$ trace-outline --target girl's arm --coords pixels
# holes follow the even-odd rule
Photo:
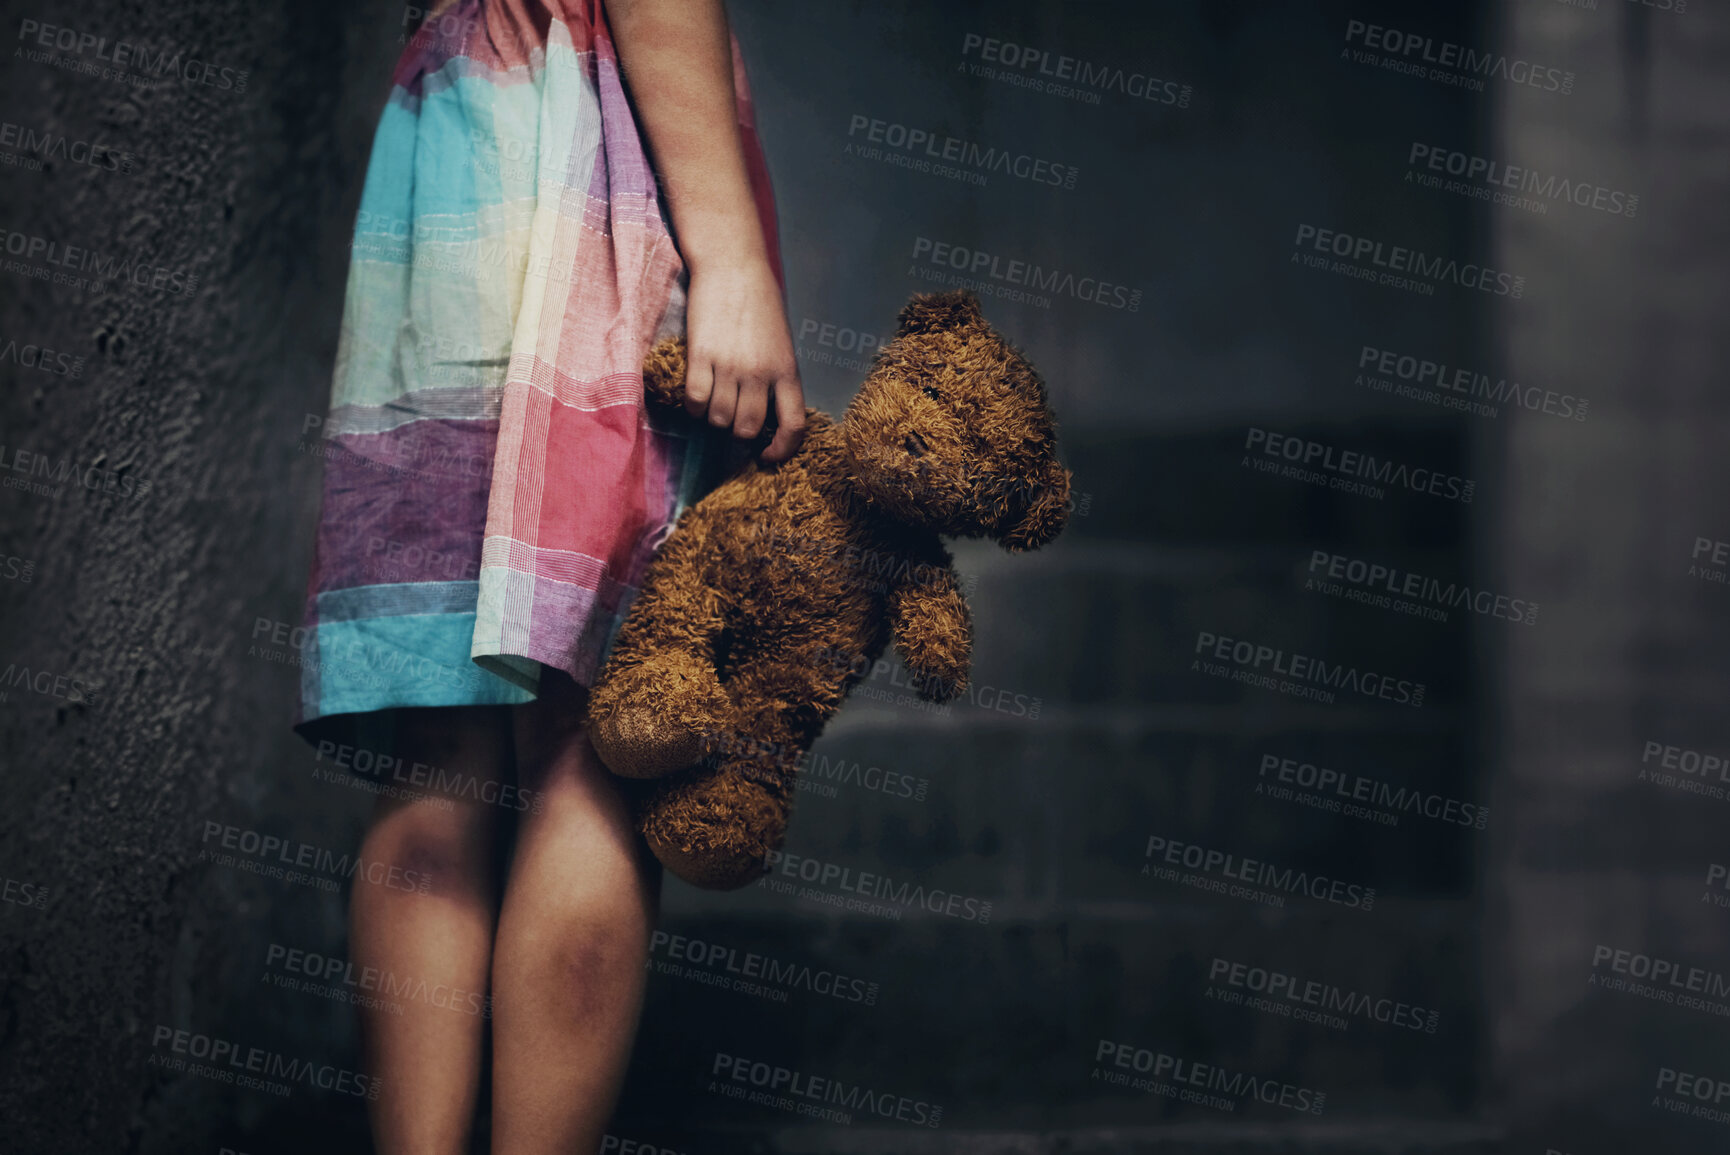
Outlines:
[[[632,99],[667,198],[679,247],[689,271],[686,410],[747,440],[762,431],[769,405],[774,406],[779,428],[761,458],[772,463],[786,459],[797,449],[804,430],[804,399],[786,315],[751,192],[736,111],[729,28],[721,0],[605,0],[610,24]]]

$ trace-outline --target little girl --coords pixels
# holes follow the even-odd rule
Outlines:
[[[357,871],[350,907],[351,964],[381,974],[380,1006],[360,1011],[367,1071],[381,1083],[371,1122],[380,1153],[466,1153],[478,1103],[485,1031],[492,1031],[492,1151],[516,1154],[596,1150],[623,1081],[639,1012],[661,874],[633,830],[626,804],[577,723],[586,693],[653,549],[704,485],[708,426],[750,441],[777,419],[762,459],[784,461],[800,444],[804,404],[785,313],[773,203],[741,59],[719,0],[446,0],[408,40],[375,136],[356,226],[330,410],[322,511],[309,590],[299,733],[419,764],[410,793],[380,797],[359,857],[430,877],[428,893],[389,886],[391,871]],[[644,410],[639,364],[655,338],[683,330],[689,343],[688,417]]]

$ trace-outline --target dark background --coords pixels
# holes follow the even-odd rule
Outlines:
[[[977,581],[975,679],[1039,710],[961,704],[945,717],[856,696],[816,752],[928,781],[922,801],[849,787],[803,796],[788,850],[992,902],[988,924],[912,912],[893,922],[757,889],[720,897],[668,883],[663,929],[878,984],[873,1007],[795,990],[785,1004],[657,973],[614,1134],[691,1154],[722,1151],[1704,1152],[1724,1149],[1724,1125],[1666,1112],[1653,1097],[1660,1067],[1730,1079],[1719,1015],[1588,986],[1600,944],[1730,972],[1730,914],[1704,894],[1730,803],[1639,779],[1646,742],[1722,752],[1730,590],[1688,574],[1694,539],[1730,539],[1724,472],[1730,25],[1720,6],[1505,4],[820,4],[734,0],[779,204],[792,321],[813,403],[837,410],[859,380],[821,328],[887,334],[907,293],[937,287],[913,274],[917,236],[1039,262],[1141,291],[1135,312],[1073,300],[983,302],[1047,376],[1081,503],[1059,542],[1028,557],[963,543],[957,564]],[[96,705],[0,686],[0,873],[46,892],[42,906],[0,903],[0,1103],[6,1151],[365,1151],[365,1117],[352,1099],[302,1088],[285,1100],[151,1068],[151,1033],[160,1023],[352,1067],[359,1057],[348,1007],[265,984],[270,944],[343,955],[345,898],[199,861],[204,823],[213,820],[345,851],[357,843],[369,796],[313,777],[313,752],[289,732],[297,669],[251,652],[257,620],[297,622],[317,506],[319,464],[300,437],[326,406],[352,225],[368,148],[406,23],[400,5],[89,2],[76,9],[8,5],[12,37],[24,18],[191,52],[250,74],[245,94],[169,81],[145,90],[8,55],[0,119],[132,153],[131,173],[19,157],[0,170],[0,221],[8,229],[196,272],[193,293],[127,288],[99,297],[0,271],[0,337],[84,358],[76,379],[1,362],[0,445],[150,481],[147,493],[0,491],[2,579],[0,661],[98,684]],[[744,1055],[942,1105],[942,1128],[816,1125],[707,1091],[716,1052]],[[1201,629],[1424,681],[1425,706],[1306,702],[1191,671]],[[1483,832],[1405,815],[1392,828],[1257,795],[1256,765],[1270,751],[1491,807]],[[1252,425],[1474,478],[1471,505],[1395,490],[1380,501],[1265,475],[1241,464]],[[1523,274],[1519,301],[1442,285],[1426,297],[1292,264],[1293,235],[1306,222]],[[1532,626],[1464,613],[1434,623],[1304,590],[1305,568],[1319,548],[1538,602]],[[1354,383],[1362,345],[1428,356],[1591,400],[1585,422],[1516,409],[1471,417]],[[1279,910],[1140,875],[1151,833],[1375,887],[1372,912],[1296,897]],[[993,175],[982,188],[844,154],[853,115],[881,117],[1077,166],[1073,191]],[[1415,140],[1638,193],[1633,219],[1556,201],[1541,214],[1420,188],[1404,179]],[[1574,71],[1568,96],[1495,81],[1479,94],[1342,58],[1354,17]],[[1206,998],[1216,956],[1436,1009],[1434,1035],[1354,1018],[1343,1032]],[[1217,1112],[1094,1078],[1102,1038],[1327,1092],[1320,1117],[1251,1101]],[[1105,92],[1093,105],[966,74],[968,32],[1191,85],[1185,108]]]

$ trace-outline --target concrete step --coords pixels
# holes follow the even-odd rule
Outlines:
[[[1023,1104],[1042,1103],[1040,1118],[1151,1120],[1167,1117],[1171,1102],[1131,1087],[1109,1087],[1096,1077],[1103,1042],[1159,1053],[1325,1092],[1329,1114],[1393,1111],[1442,1116],[1472,1101],[1477,996],[1469,989],[1472,911],[1467,903],[1393,903],[1367,915],[1335,908],[1276,911],[1250,906],[1174,902],[1126,917],[1100,918],[1075,908],[1028,920],[994,910],[988,924],[938,916],[895,921],[835,913],[795,917],[721,909],[666,914],[661,925],[633,1081],[644,1101],[679,1107],[662,1118],[735,1119],[748,1108],[708,1089],[740,1057],[948,1106],[965,1125],[1008,1125]],[[1280,1115],[1280,1108],[1243,1102],[1240,1113]]]
[[[868,871],[992,900],[1140,901],[1159,888],[1139,873],[1144,863],[1163,861],[1164,843],[1148,855],[1151,836],[1350,880],[1392,897],[1452,896],[1469,885],[1471,862],[1491,821],[1462,736],[1450,730],[1381,729],[1368,718],[1360,728],[1317,731],[1297,722],[1238,733],[1080,730],[1041,719],[1015,726],[975,727],[935,720],[926,728],[896,719],[837,728],[818,741],[805,763],[787,850],[825,864],[811,869]]]
[[[1245,448],[1249,426],[1159,434],[1137,429],[1117,436],[1092,431],[1062,436],[1062,451],[1072,472],[1078,507],[1064,535],[1102,539],[1219,544],[1286,544],[1375,542],[1388,547],[1447,546],[1463,541],[1468,506],[1452,500],[1391,488],[1379,499],[1264,474],[1242,464],[1246,456],[1271,462],[1277,460]],[[1452,426],[1324,425],[1278,422],[1275,431],[1448,474],[1469,477],[1464,440]]]
[[[1468,648],[1473,627],[1523,631],[1529,627],[1402,598],[1420,612],[1448,612],[1448,622],[1397,611],[1389,594],[1384,607],[1345,600],[1350,587],[1335,582],[1336,595],[1304,588],[1309,551],[1291,550],[1279,567],[1253,568],[1247,564],[1221,572],[1141,572],[1115,564],[1086,569],[1049,564],[1018,571],[1006,564],[979,575],[971,600],[975,641],[970,684],[956,710],[1018,708],[1021,701],[1130,704],[1183,703],[1259,703],[1282,692],[1231,680],[1231,674],[1274,673],[1274,650],[1422,684],[1426,704],[1459,703],[1465,694]],[[856,698],[912,704],[913,681],[897,668],[876,671],[853,691]],[[1269,649],[1259,667],[1230,660],[1234,640]],[[1347,702],[1381,703],[1338,690],[1325,710]],[[1400,567],[1399,555],[1377,549],[1377,563]],[[1197,661],[1225,667],[1226,675],[1209,674]],[[1446,588],[1455,579],[1436,574]]]
[[[1533,600],[1496,590],[1478,602],[1502,617],[1436,604],[1445,589],[1478,594],[1465,564],[1433,549],[1362,549],[1337,554],[1309,547],[1173,548],[1111,542],[1071,544],[1060,541],[1045,552],[1013,558],[979,542],[957,545],[957,566],[969,588],[975,639],[970,684],[948,713],[994,712],[1025,716],[1029,706],[1077,705],[1256,702],[1277,692],[1238,684],[1191,668],[1197,658],[1221,659],[1203,644],[1203,632],[1424,682],[1429,703],[1459,701],[1473,631],[1490,630],[1514,636],[1533,628],[1508,617]],[[850,704],[930,713],[933,707],[916,699],[915,687],[892,647],[853,691]],[[1326,580],[1329,561],[1314,562],[1317,552],[1363,571],[1373,564],[1393,573],[1435,580],[1432,597],[1395,600],[1386,589]],[[1336,695],[1335,709],[1354,700],[1348,693]]]

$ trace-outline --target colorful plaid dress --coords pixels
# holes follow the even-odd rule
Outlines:
[[[684,506],[699,496],[716,440],[694,420],[644,408],[640,364],[655,339],[683,330],[687,278],[622,80],[601,0],[460,0],[416,30],[400,59],[374,140],[357,218],[329,411],[316,450],[324,459],[323,501],[306,601],[298,725],[391,707],[515,703],[533,699],[544,665],[591,682],[650,557]],[[735,95],[751,181],[777,277],[781,277],[772,197],[737,41],[732,42]]]

